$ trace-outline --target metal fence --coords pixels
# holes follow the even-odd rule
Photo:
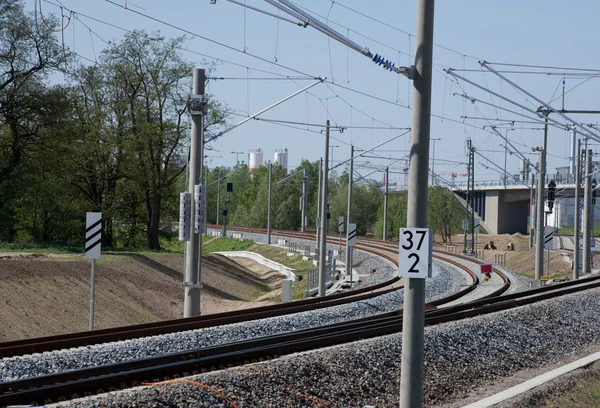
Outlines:
[[[314,295],[318,293],[319,283],[319,267],[313,268],[308,271],[306,282],[306,288],[304,292],[304,297],[309,297]],[[325,264],[325,287],[328,288],[333,285],[333,281],[336,269],[336,262],[332,255],[329,259],[329,263]]]
[[[507,178],[506,183],[503,179],[497,180],[489,180],[475,181],[475,186],[483,187],[490,186],[488,187],[517,186],[529,186],[531,179],[524,181]],[[559,173],[555,174],[545,174],[545,184],[548,184],[552,179],[558,185],[562,184],[565,185],[575,184],[575,175],[571,174],[566,174]],[[461,181],[459,182],[455,182],[453,186],[458,187],[467,187],[467,181]],[[534,182],[537,183],[537,176]]]

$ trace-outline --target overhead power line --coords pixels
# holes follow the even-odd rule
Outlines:
[[[202,35],[168,22],[139,11],[128,8],[111,0],[103,0],[109,3],[124,10],[128,11],[164,25],[212,43],[225,48],[253,58],[288,70],[308,77],[317,77],[291,67],[267,59],[229,45]]]

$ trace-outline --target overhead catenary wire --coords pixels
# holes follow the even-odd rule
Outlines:
[[[290,78],[288,75],[261,69],[237,63],[221,58],[198,52],[185,47],[177,47],[178,50],[203,57],[234,66],[240,67],[246,69],[250,69],[254,71],[281,77]],[[75,16],[79,16],[128,33],[132,33],[134,31],[109,22],[108,22],[75,10],[63,7],[68,11],[72,12]],[[55,3],[50,0],[42,0],[45,2],[59,8],[62,6]],[[106,44],[110,46],[110,43],[104,39],[94,31],[92,30],[93,33]],[[86,24],[81,21],[81,19],[77,18],[86,28],[91,29]],[[309,79],[318,79],[318,77],[306,77]]]
[[[177,30],[183,32],[225,48],[251,57],[266,63],[271,64],[302,75],[310,77],[316,77],[294,68],[275,62],[246,51],[210,38],[181,27],[145,13],[128,8],[121,5],[112,0],[103,0],[106,2],[120,8],[139,15],[143,17]]]

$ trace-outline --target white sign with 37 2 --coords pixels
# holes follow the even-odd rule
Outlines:
[[[405,278],[419,278],[423,279],[432,277],[432,244],[433,235],[430,229],[426,228],[400,228],[399,256],[399,276]]]

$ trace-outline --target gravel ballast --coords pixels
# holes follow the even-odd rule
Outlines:
[[[282,333],[366,317],[395,310],[403,306],[403,291],[399,290],[367,300],[291,315],[229,325],[150,337],[85,347],[72,350],[51,352],[38,355],[0,359],[0,381],[7,381],[80,368],[91,367],[100,365],[210,346]],[[446,296],[457,291],[464,279],[461,273],[453,266],[434,261],[433,279],[429,279],[426,289],[426,298],[431,300]],[[369,261],[375,263],[376,259]]]
[[[425,328],[425,363],[424,400],[427,407],[451,405],[455,401],[476,393],[478,386],[482,397],[491,383],[522,370],[546,366],[598,344],[600,328],[600,290],[595,289],[541,302],[511,310]],[[200,375],[193,379],[217,389],[239,407],[315,407],[316,403],[299,394],[298,391],[331,407],[361,407],[365,405],[380,407],[397,407],[399,398],[400,367],[402,342],[401,335],[391,335],[378,338],[295,355],[241,369],[236,369]],[[174,406],[230,406],[214,394],[210,395],[191,384],[171,386],[157,386],[134,393],[124,393],[94,401],[73,403],[73,407]]]

